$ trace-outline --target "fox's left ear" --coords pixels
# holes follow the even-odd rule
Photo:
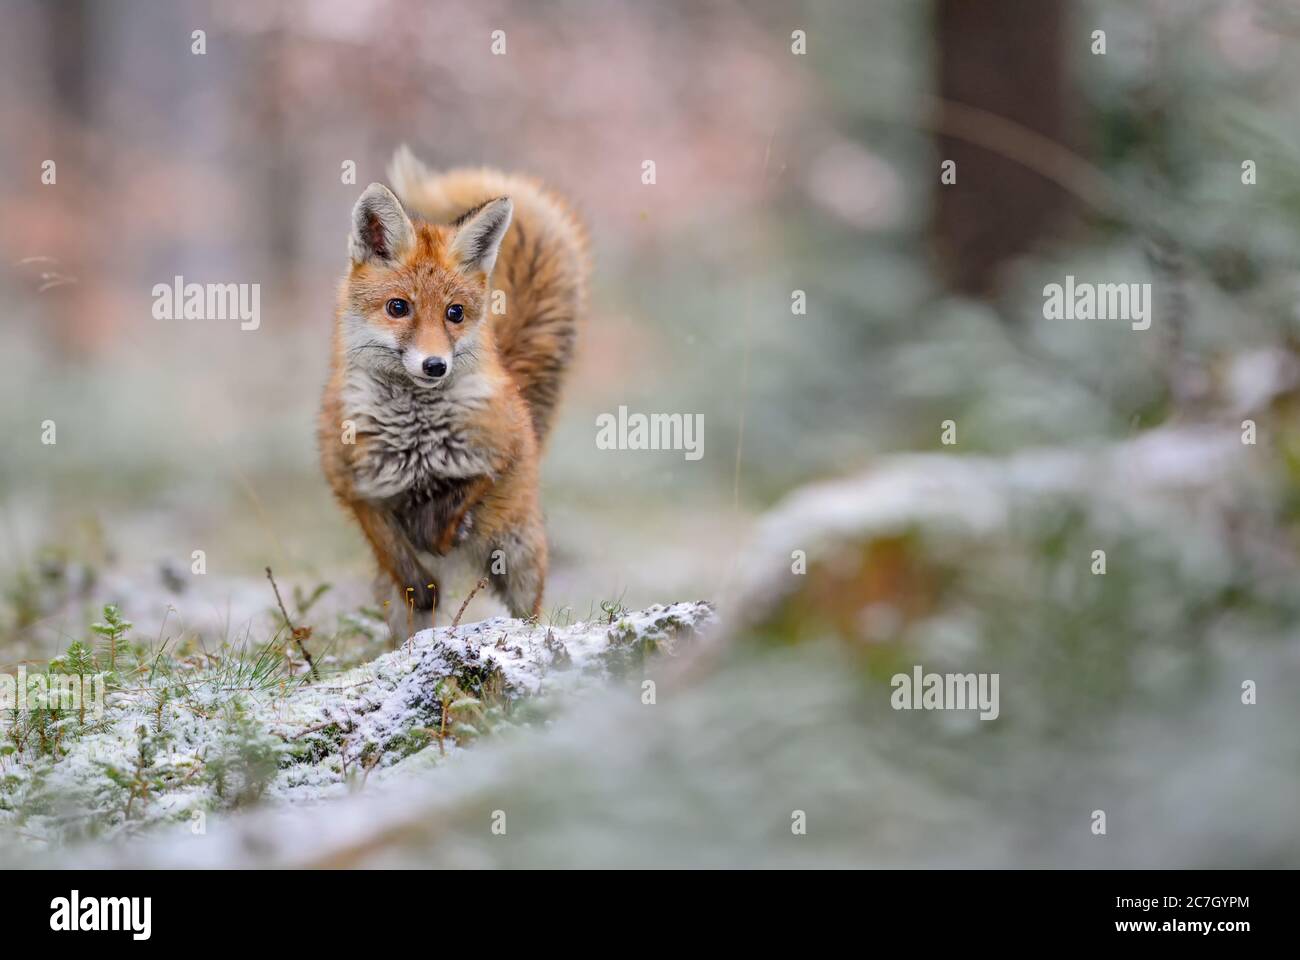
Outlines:
[[[479,271],[490,274],[496,261],[500,246],[511,221],[513,209],[512,202],[507,196],[490,201],[464,215],[457,224],[458,229],[450,249],[464,271],[471,272]]]

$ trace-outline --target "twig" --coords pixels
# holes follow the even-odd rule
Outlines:
[[[309,667],[313,679],[319,681],[320,675],[313,659],[304,642],[311,634],[311,627],[295,627],[288,614],[273,576],[271,569],[268,565],[265,569],[267,577],[271,584],[278,604],[286,623],[290,628],[292,635]]]
[[[198,757],[198,763],[182,778],[180,782],[182,785],[186,783],[201,770],[204,769],[204,765],[206,754],[206,750],[203,756]]]
[[[273,731],[284,739],[290,741],[297,740],[309,734],[323,730],[331,726],[337,725],[341,726],[341,722],[336,719],[330,719],[324,722],[302,730],[295,734],[291,735],[287,735],[278,731]],[[352,732],[350,727],[347,731],[341,731],[345,734]]]
[[[455,616],[451,624],[451,630],[454,632],[458,626],[465,609],[476,594],[488,585],[488,577],[482,577],[476,584],[462,603]]]
[[[365,788],[370,772],[378,765],[381,755],[380,751],[376,751],[368,763],[362,760],[363,771],[362,780],[358,789],[361,790]]]
[[[339,753],[341,765],[342,780],[346,785],[348,778],[348,764],[347,755],[349,744],[346,738],[340,744],[340,749]],[[355,731],[355,724],[352,723],[350,712],[344,704],[343,709],[349,723],[349,732]]]
[[[408,656],[413,649],[414,621],[414,608],[413,587],[406,587],[407,613],[407,639],[406,644]]]

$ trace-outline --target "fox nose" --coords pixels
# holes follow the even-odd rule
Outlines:
[[[427,376],[434,378],[440,378],[447,372],[447,364],[442,358],[431,356],[424,359],[422,365],[422,369]]]

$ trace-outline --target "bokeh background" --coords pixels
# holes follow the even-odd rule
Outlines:
[[[920,204],[903,202],[901,176],[854,138],[857,78],[842,74],[838,97],[815,67],[791,56],[787,12],[734,5],[708,10],[623,4],[224,3],[6,3],[3,181],[12,216],[4,218],[4,422],[5,561],[10,575],[67,559],[95,569],[172,566],[188,576],[192,549],[205,549],[213,579],[258,574],[270,562],[282,576],[343,583],[371,576],[363,543],[332,503],[316,467],[312,420],[323,380],[350,205],[405,141],[431,166],[484,163],[539,174],[569,196],[591,226],[597,263],[593,308],[547,469],[546,497],[557,561],[547,603],[582,607],[612,595],[637,604],[679,593],[714,593],[732,546],[755,507],[791,481],[865,454],[854,398],[836,395],[862,373],[854,364],[817,369],[862,323],[856,245],[872,234],[895,234],[924,215]],[[636,410],[705,414],[706,457],[690,464],[679,454],[596,451],[594,417],[623,403]],[[179,274],[196,281],[261,283],[263,326],[153,320],[151,288]],[[819,286],[809,318],[789,318],[790,288]],[[737,491],[734,471],[740,419],[748,401],[754,409]],[[834,253],[841,292],[821,282],[820,256]],[[865,14],[846,7],[823,14],[863,32]],[[742,345],[752,344],[749,402],[741,393]],[[489,54],[491,31],[506,29],[507,55]],[[58,446],[41,445],[39,423],[56,421]],[[191,54],[191,30],[207,30],[207,55]],[[658,184],[641,185],[642,160],[658,163]],[[57,185],[41,185],[43,160],[57,161]],[[888,17],[897,32],[914,16],[901,6]],[[847,43],[845,65],[856,74],[866,65]],[[356,184],[340,182],[343,162],[356,163]],[[916,70],[926,69],[918,35]]]
[[[981,752],[962,739],[923,760],[936,788],[983,781],[957,757],[1042,763],[1022,797],[1044,801],[1036,839],[1057,855],[1054,797],[1076,769],[1072,736],[1105,754],[1089,716],[1134,713],[1132,735],[1172,764],[1181,720],[1152,733],[1154,705],[1234,700],[1243,668],[1224,652],[1263,655],[1273,677],[1295,677],[1295,530],[1300,457],[1296,362],[1300,284],[1300,12],[1283,0],[809,0],[805,2],[405,2],[401,0],[5,2],[0,60],[0,570],[0,663],[49,657],[75,638],[106,599],[121,603],[143,632],[174,625],[220,639],[266,617],[265,565],[305,595],[328,583],[323,609],[340,618],[368,603],[370,558],[317,473],[313,428],[351,204],[403,142],[433,167],[482,163],[539,174],[571,199],[590,225],[595,261],[593,304],[545,468],[544,496],[554,556],[548,611],[723,597],[772,573],[746,568],[774,543],[778,560],[866,504],[896,514],[888,538],[856,540],[848,564],[813,565],[809,587],[753,629],[782,646],[813,635],[846,643],[877,680],[924,649],[936,660],[1018,667],[1033,723]],[[1086,477],[1081,489],[1051,480],[1051,504],[1019,514],[1021,479],[997,487],[1007,509],[977,522],[977,546],[932,544],[916,509],[984,503],[986,474],[943,473],[959,457],[998,470]],[[1042,287],[1069,274],[1099,282],[1152,282],[1154,325],[1043,319]],[[705,456],[596,450],[595,416],[618,408],[704,415]],[[150,289],[180,274],[188,281],[261,284],[262,328],[244,333],[236,321],[155,321]],[[1182,800],[1229,774],[1274,776],[1273,791],[1292,791],[1299,768],[1288,710],[1252,732],[1258,767],[1221,743],[1223,763],[1149,775],[1188,778]],[[1254,814],[1255,832],[1214,834],[1208,862],[1278,862],[1296,854],[1295,811],[1273,805]],[[1133,562],[1084,587],[1090,550],[1101,542]],[[827,491],[805,484],[881,471],[894,482]],[[1180,843],[1219,821],[1187,806]],[[1021,836],[988,857],[1049,856]],[[1185,481],[1196,488],[1146,500],[1133,491]],[[1151,435],[1163,445],[1131,458],[1122,444]],[[1244,418],[1258,422],[1258,445],[1235,443]],[[346,631],[323,613],[317,630],[347,643]],[[1132,846],[1160,863],[1174,842]],[[1176,507],[1207,524],[1186,551],[1187,518]],[[1143,753],[1117,761],[1142,783]],[[189,574],[193,550],[206,551],[207,576]],[[942,421],[957,423],[957,446],[940,444]],[[757,709],[757,681],[732,714]],[[57,445],[40,443],[44,420],[57,422]],[[506,31],[506,56],[488,50],[495,29]],[[945,460],[899,461],[917,450],[943,452]],[[206,55],[190,52],[194,29],[206,30]],[[641,183],[642,161],[656,161],[657,184]],[[940,184],[943,161],[956,161],[957,183]],[[807,31],[806,55],[791,52],[793,30]],[[53,159],[58,183],[41,184],[41,163]],[[806,292],[807,314],[791,313],[793,290]],[[1013,459],[1044,447],[1066,459]],[[356,184],[340,182],[344,162],[356,162]],[[799,489],[774,522],[760,517]],[[1154,528],[1138,535],[1128,507]]]

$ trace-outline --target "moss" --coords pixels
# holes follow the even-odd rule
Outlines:
[[[327,757],[339,753],[345,740],[345,731],[340,723],[333,723],[289,742],[282,756],[282,766],[305,763],[310,764],[318,763]]]
[[[695,621],[672,607],[662,609],[648,625],[639,625],[625,617],[607,630],[607,646],[596,663],[589,666],[588,671],[593,673],[604,672],[616,678],[643,670],[648,660],[659,655],[672,655],[680,644],[694,639],[696,631]]]

